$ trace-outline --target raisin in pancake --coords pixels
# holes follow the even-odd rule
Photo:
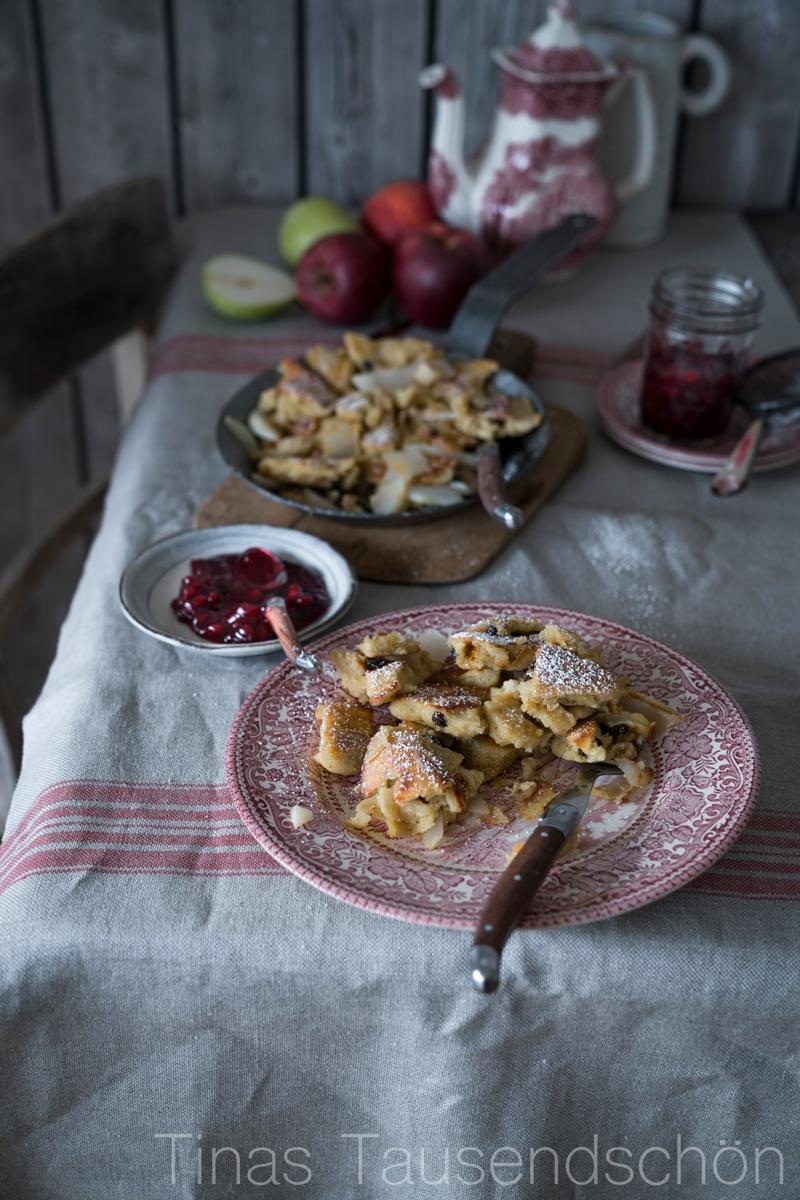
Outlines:
[[[551,742],[551,751],[559,758],[580,763],[593,763],[606,761],[607,752],[611,745],[612,739],[609,734],[603,733],[597,721],[590,717],[579,721],[563,736],[554,736]]]
[[[542,627],[541,623],[502,616],[493,621],[481,621],[450,636],[449,641],[455,655],[455,663],[464,670],[494,669],[515,671],[522,670],[532,665],[536,656],[537,636]]]
[[[354,650],[335,649],[329,654],[344,688],[360,702],[378,706],[389,702],[397,696],[414,690],[437,670],[437,665],[415,640],[397,631],[384,631],[367,636]]]
[[[424,684],[412,693],[400,697],[390,703],[389,711],[400,720],[418,722],[440,732],[461,738],[477,736],[484,731],[486,724],[483,708],[485,694],[477,690],[441,684]]]

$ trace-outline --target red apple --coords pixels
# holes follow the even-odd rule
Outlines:
[[[295,276],[296,291],[301,303],[315,316],[324,321],[335,323],[357,323],[368,317],[386,295],[389,287],[389,272],[386,251],[374,239],[362,233],[346,232],[329,235],[314,243],[301,258]]]
[[[394,258],[394,288],[400,305],[414,322],[433,328],[444,328],[449,325],[463,297],[483,272],[485,265],[483,248],[479,240],[468,232],[450,227],[440,222],[434,222],[405,235],[396,248]]]
[[[380,240],[390,246],[395,246],[406,233],[436,220],[436,212],[426,185],[416,180],[399,180],[382,187],[369,198],[362,209],[362,220],[369,230]]]

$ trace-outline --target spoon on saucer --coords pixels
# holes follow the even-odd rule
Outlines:
[[[750,475],[766,425],[773,418],[800,406],[800,350],[791,350],[758,362],[744,373],[737,391],[737,402],[746,409],[753,419],[733,450],[729,458],[714,477],[711,486],[715,495],[725,497],[737,494],[745,487]]]

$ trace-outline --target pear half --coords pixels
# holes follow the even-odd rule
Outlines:
[[[291,276],[283,270],[248,256],[233,254],[222,254],[207,261],[202,270],[202,288],[206,301],[216,313],[230,319],[255,320],[275,315],[295,300],[295,288]]]

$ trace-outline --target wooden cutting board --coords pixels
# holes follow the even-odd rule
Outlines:
[[[194,522],[196,528],[250,522],[286,528],[291,527],[324,539],[343,555],[360,578],[379,582],[411,584],[442,584],[466,581],[480,574],[517,535],[488,516],[478,504],[463,512],[404,527],[377,527],[349,526],[339,521],[309,516],[273,501],[235,475],[228,476],[196,511]],[[511,499],[522,508],[527,523],[579,463],[586,448],[586,431],[581,419],[565,409],[550,408],[551,433],[547,449],[527,477],[511,490]]]

